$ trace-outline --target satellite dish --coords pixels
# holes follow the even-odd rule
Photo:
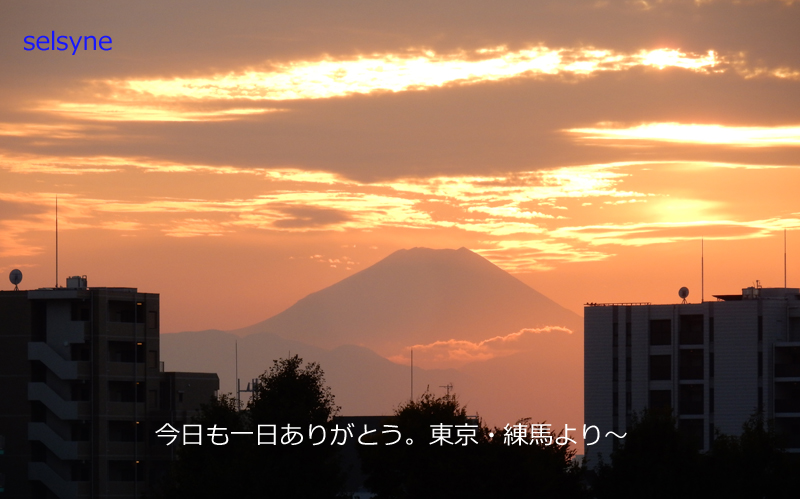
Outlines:
[[[685,301],[689,294],[689,289],[686,287],[681,287],[679,291],[679,296],[685,303]]]
[[[9,277],[10,282],[15,286],[15,290],[18,290],[17,286],[22,280],[22,273],[19,269],[15,269],[10,272]]]

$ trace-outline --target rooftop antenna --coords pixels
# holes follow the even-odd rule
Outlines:
[[[704,238],[701,238],[701,303],[705,302],[704,301]]]
[[[56,282],[55,287],[58,288],[58,244],[58,198],[56,194],[55,217],[55,274]]]
[[[686,298],[688,297],[689,293],[689,289],[686,287],[681,287],[679,291],[679,297],[682,298],[682,304],[686,304]]]
[[[21,282],[22,278],[22,273],[19,269],[15,269],[10,272],[9,278],[10,282],[14,285],[14,291],[19,291],[17,285]]]
[[[413,394],[413,347],[411,350],[411,362],[410,383],[411,401],[415,400],[414,399]]]
[[[785,227],[784,232],[784,287],[786,290],[787,286],[787,231]]]
[[[241,412],[240,388],[240,381],[238,377],[238,338],[235,342],[235,364],[236,394],[237,400],[236,398],[237,410]]]

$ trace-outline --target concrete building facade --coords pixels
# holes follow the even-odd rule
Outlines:
[[[219,389],[217,374],[163,372],[159,344],[159,295],[139,292],[134,288],[88,288],[84,277],[69,278],[67,287],[0,292],[0,446],[0,488],[3,495],[17,497],[137,497],[156,486],[166,476],[173,450],[154,435],[164,423],[182,424]]]
[[[584,310],[585,330],[584,362],[585,424],[598,426],[602,432],[613,431],[619,434],[627,432],[633,415],[644,410],[671,410],[678,420],[679,429],[690,436],[701,450],[708,450],[717,431],[731,435],[740,435],[743,424],[751,415],[761,412],[766,419],[774,420],[778,431],[783,433],[790,450],[800,451],[800,289],[750,287],[735,295],[714,295],[717,300],[694,304],[655,305],[647,303],[615,304],[587,304]],[[607,460],[619,440],[607,437],[585,450],[594,465],[600,454]]]

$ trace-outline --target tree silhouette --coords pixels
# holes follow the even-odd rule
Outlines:
[[[697,485],[699,474],[699,452],[693,442],[677,429],[675,418],[669,413],[645,410],[641,416],[635,415],[620,448],[611,454],[611,465],[601,465],[598,469],[598,476],[593,488],[597,498],[661,498],[696,497],[698,492]]]
[[[337,449],[327,441],[315,447],[309,439],[309,427],[320,427],[317,435],[329,434],[332,418],[339,410],[329,387],[325,386],[324,373],[317,363],[303,364],[301,357],[296,356],[275,360],[272,367],[259,377],[256,389],[246,411],[237,412],[235,399],[223,395],[204,406],[193,423],[202,425],[204,433],[215,424],[220,428],[225,428],[230,436],[227,445],[213,445],[206,441],[202,446],[181,446],[173,469],[172,482],[165,487],[163,496],[173,498],[222,497],[252,498],[277,497],[307,498],[311,499],[340,497],[344,482]],[[275,444],[258,445],[259,424],[274,428]],[[295,430],[302,440],[282,441],[283,434]],[[254,435],[230,435],[230,431],[251,431]]]
[[[780,436],[775,432],[772,423],[764,420],[763,415],[753,414],[743,425],[740,437],[716,434],[709,453],[705,456],[703,471],[705,483],[709,485],[709,491],[721,496],[740,498],[771,498],[796,497],[799,485],[798,478],[798,461],[796,457],[784,451]]]
[[[231,438],[227,445],[217,446],[212,444],[179,446],[181,440],[179,437],[173,445],[178,446],[177,459],[173,464],[171,475],[160,496],[170,498],[223,497],[229,494],[239,497],[250,497],[248,479],[251,460],[253,456],[251,443],[241,439]],[[236,399],[223,394],[206,404],[202,405],[197,416],[192,420],[192,424],[200,424],[204,429],[216,425],[229,431],[246,431],[246,418],[236,410]]]
[[[724,435],[717,432],[707,453],[700,453],[696,445],[678,431],[674,417],[668,413],[645,411],[640,418],[635,417],[620,448],[611,455],[612,463],[598,466],[598,475],[593,487],[596,498],[627,498],[722,497],[744,499],[797,497],[799,463],[795,457],[784,451],[780,443],[780,437],[758,413],[744,423],[741,436]]]
[[[314,498],[337,497],[344,485],[344,476],[341,471],[337,447],[330,444],[330,437],[321,445],[314,446],[309,435],[311,427],[322,426],[327,436],[332,426],[332,420],[339,410],[329,387],[325,386],[324,373],[319,365],[312,362],[303,367],[303,360],[296,355],[287,359],[275,360],[273,366],[259,377],[256,390],[248,406],[249,415],[256,430],[259,424],[275,425],[278,435],[277,445],[262,445],[257,447],[254,473],[260,474],[259,481],[264,489],[277,497]],[[280,436],[293,428],[302,435],[302,442],[281,443]]]
[[[425,393],[418,400],[410,401],[400,406],[386,424],[396,425],[402,433],[402,440],[393,445],[385,445],[397,437],[381,435],[376,438],[377,446],[359,446],[367,487],[380,498],[431,498],[454,497],[464,498],[509,497],[583,497],[583,492],[579,479],[578,468],[570,462],[574,452],[565,447],[524,444],[519,446],[506,445],[503,441],[503,429],[489,430],[478,417],[470,418],[455,395],[436,397],[430,393]],[[449,443],[438,442],[433,432],[437,429],[450,429]],[[459,438],[459,429],[472,436],[466,445]]]

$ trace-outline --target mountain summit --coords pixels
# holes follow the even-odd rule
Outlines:
[[[417,395],[430,388],[439,393],[451,382],[464,403],[499,427],[523,417],[576,427],[582,423],[583,365],[582,319],[468,249],[440,250],[417,248],[397,251],[368,268],[298,301],[295,305],[261,323],[231,332],[214,331],[190,332],[161,335],[162,355],[172,369],[218,371],[224,392],[235,386],[232,363],[238,350],[238,371],[242,381],[256,377],[270,365],[272,359],[294,354],[321,364],[337,401],[348,415],[387,414],[410,394],[410,368],[386,359],[406,356],[409,345],[429,345],[415,350],[414,391]],[[523,329],[558,325],[576,332],[570,335],[558,330],[543,334],[514,335],[509,342],[493,337],[510,335]]]
[[[582,329],[582,319],[576,314],[564,308],[474,252],[462,247],[458,250],[418,248],[397,251],[375,264],[331,286],[309,295],[284,311],[262,322],[232,332],[240,336],[259,333],[270,333],[324,348],[331,348],[346,344],[366,346],[384,355],[397,353],[401,348],[455,338],[460,340],[479,341],[499,335],[506,335],[523,329],[547,326],[562,326],[577,332]]]

